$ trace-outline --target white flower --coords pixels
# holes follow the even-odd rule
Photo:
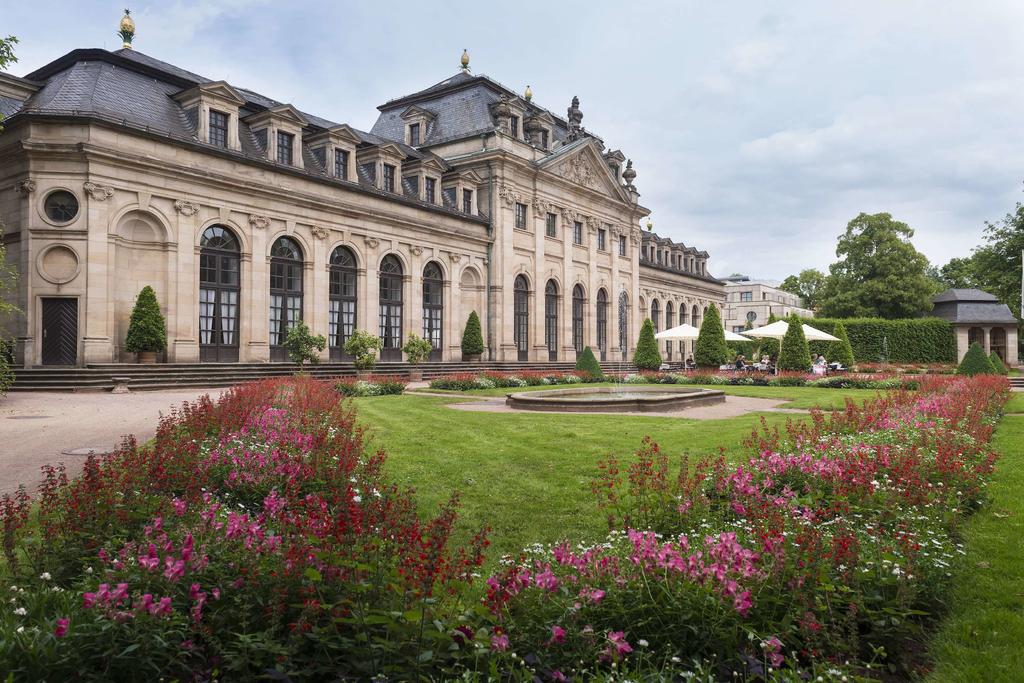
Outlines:
[[[361,496],[355,495],[357,496],[353,496],[352,500],[356,503],[361,503]]]
[[[639,646],[645,648],[649,646],[649,642],[645,639],[641,639],[637,641],[637,642]]]
[[[87,567],[85,571],[88,574],[92,574],[93,572],[93,568],[91,567]]]
[[[48,572],[44,572],[38,577],[42,580],[47,581],[52,579],[51,574]]]
[[[23,626],[19,626],[16,630],[17,633],[23,633],[25,629],[25,627]]]
[[[19,607],[14,610],[14,614],[20,616],[24,616],[27,614],[27,610],[23,607]]]

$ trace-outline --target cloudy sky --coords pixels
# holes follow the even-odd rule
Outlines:
[[[978,244],[984,221],[999,218],[1021,200],[1024,177],[1024,3],[1017,0],[958,2],[871,0],[849,3],[791,0],[785,2],[611,1],[481,2],[164,0],[132,4],[138,50],[214,79],[222,78],[325,117],[369,129],[379,104],[455,74],[463,47],[470,50],[473,68],[519,91],[530,83],[538,103],[562,114],[574,94],[580,97],[586,127],[634,160],[642,203],[650,208],[657,233],[709,250],[714,274],[742,273],[776,279],[806,267],[825,268],[834,258],[835,238],[858,212],[890,212],[916,229],[915,245],[938,265]],[[77,47],[119,48],[115,33],[123,5],[110,2],[42,0],[5,7],[0,32],[21,38],[14,73],[22,75]]]

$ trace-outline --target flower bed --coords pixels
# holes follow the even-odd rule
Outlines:
[[[630,373],[609,377],[614,381],[618,381],[628,384],[692,384],[722,386],[767,386],[889,390],[902,388],[912,390],[917,388],[919,383],[916,378],[902,377],[891,374],[883,374],[843,373],[824,377],[812,374],[787,372],[774,375],[744,372],[709,372],[700,370],[685,372],[650,372]]]
[[[602,381],[584,372],[545,372],[526,371],[515,373],[484,372],[479,374],[467,373],[449,375],[433,379],[429,386],[433,389],[463,391],[478,389],[509,388],[521,387],[589,383]]]
[[[35,507],[24,493],[0,501],[6,579],[11,588],[0,616],[0,662],[14,680],[258,679],[350,680],[438,669],[458,660],[463,651],[452,645],[461,592],[482,560],[483,532],[457,548],[450,542],[457,506],[454,498],[434,516],[421,519],[412,494],[387,483],[381,476],[384,454],[366,451],[351,408],[328,383],[305,379],[263,381],[230,390],[216,405],[204,398],[163,419],[151,448],[128,441],[111,457],[87,459],[82,476],[70,481],[62,468],[47,468]]]
[[[335,382],[334,387],[339,394],[346,397],[357,397],[391,395],[399,395],[403,393],[407,385],[405,381],[398,376],[371,376],[365,379],[351,378],[342,378]]]
[[[630,463],[611,458],[602,462],[592,487],[613,531],[604,544],[591,545],[571,543],[534,548],[490,578],[486,601],[496,619],[491,648],[523,657],[543,679],[566,680],[616,670],[721,680],[740,678],[814,679],[889,673],[907,675],[924,627],[943,608],[944,590],[962,552],[955,533],[967,515],[981,504],[995,458],[987,443],[1009,389],[1003,378],[964,379],[922,378],[920,392],[899,391],[826,415],[816,411],[809,423],[790,423],[785,431],[763,427],[749,438],[750,458],[739,467],[720,459],[689,466],[685,459],[673,476],[669,460],[649,438]]]

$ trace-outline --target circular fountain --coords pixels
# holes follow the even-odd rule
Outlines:
[[[619,385],[612,387],[590,387],[564,388],[507,394],[506,405],[514,409],[556,412],[662,412],[683,410],[688,408],[726,402],[724,391],[673,385]]]

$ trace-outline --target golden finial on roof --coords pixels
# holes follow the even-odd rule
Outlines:
[[[124,16],[122,17],[117,35],[121,37],[123,41],[123,48],[127,49],[131,49],[131,45],[136,29],[135,23],[130,16],[130,10],[126,8]]]
[[[533,92],[530,86],[531,85],[527,85],[524,93],[524,97],[527,102],[531,101],[533,96]]]
[[[653,227],[653,223],[651,219],[649,217],[646,224],[646,227],[648,231],[652,231]]]
[[[462,71],[468,73],[470,70],[469,66],[470,62],[470,58],[468,50],[464,49],[460,60],[461,66]]]

